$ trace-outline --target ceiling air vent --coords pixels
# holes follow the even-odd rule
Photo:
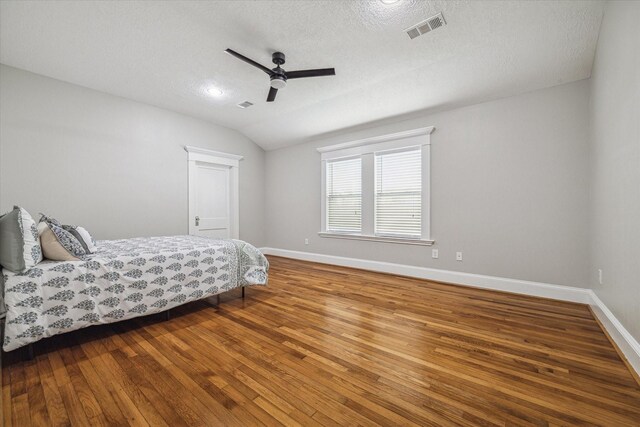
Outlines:
[[[411,40],[421,35],[446,25],[446,22],[443,17],[442,13],[439,13],[405,30],[405,31],[409,36]]]
[[[412,28],[408,30],[407,29],[407,33],[411,39],[413,39],[417,37],[421,34],[417,28]]]
[[[247,101],[237,104],[238,107],[244,109],[249,107],[253,105],[255,105],[254,104],[248,101]]]

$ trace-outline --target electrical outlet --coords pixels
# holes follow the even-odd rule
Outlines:
[[[439,257],[439,250],[437,249],[432,249],[432,258],[434,259],[438,259]]]
[[[306,238],[304,240],[305,245],[309,245],[309,240],[310,239]]]
[[[462,252],[456,252],[456,260],[458,261],[462,261],[463,259],[463,257]]]
[[[604,284],[603,283],[603,271],[602,269],[598,269],[598,280],[600,285]]]

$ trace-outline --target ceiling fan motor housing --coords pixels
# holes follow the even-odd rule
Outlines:
[[[271,81],[270,85],[272,88],[279,89],[286,87],[286,78],[284,70],[280,66],[285,63],[285,54],[281,52],[274,52],[272,55],[272,62],[277,66],[272,70],[274,73],[270,78]]]

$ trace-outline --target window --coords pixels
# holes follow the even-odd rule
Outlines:
[[[402,236],[420,238],[421,234],[421,186],[421,149],[419,147],[404,151],[375,154],[375,234],[383,236]]]
[[[322,160],[322,220],[320,236],[402,243],[429,245],[434,242],[430,239],[429,172],[431,127],[401,133],[319,148]]]
[[[344,233],[361,233],[361,209],[362,205],[361,182],[361,158],[351,158],[353,159],[331,161],[326,164],[327,229],[328,231]]]

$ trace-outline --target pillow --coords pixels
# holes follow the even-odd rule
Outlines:
[[[84,228],[70,225],[63,225],[56,219],[41,213],[40,223],[46,223],[56,238],[58,244],[60,244],[67,254],[61,253],[59,247],[55,244],[47,249],[53,249],[53,256],[65,258],[70,255],[76,258],[82,258],[84,255],[95,252],[96,249],[94,240],[88,232]],[[52,243],[49,235],[48,246]]]
[[[62,227],[62,225],[58,220],[51,217],[49,217],[42,213],[40,213],[41,216],[39,222],[46,222],[47,224],[51,224],[55,225],[59,227]]]
[[[4,302],[4,275],[0,270],[0,319],[6,317],[6,306]]]
[[[37,228],[44,256],[49,259],[57,261],[75,261],[83,258],[86,252],[81,243],[70,233],[61,227],[46,221],[40,221]]]
[[[0,217],[0,265],[9,270],[15,273],[21,273],[33,267],[42,260],[42,252],[37,230],[36,223],[26,210],[15,205],[12,211]]]
[[[63,225],[62,228],[72,234],[79,242],[84,248],[86,253],[93,253],[96,251],[96,247],[93,238],[85,228],[77,226],[67,225]]]

